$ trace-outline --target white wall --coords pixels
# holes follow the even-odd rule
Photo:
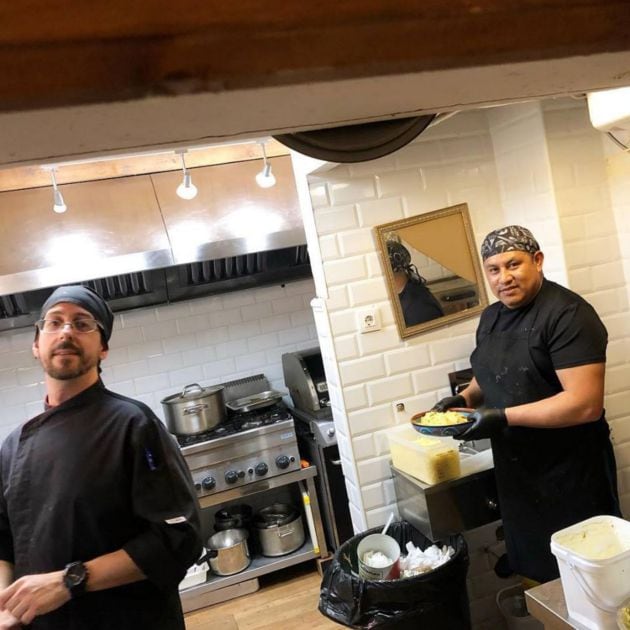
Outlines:
[[[609,334],[606,377],[606,412],[611,428],[618,466],[622,508],[626,517],[630,517],[630,333],[630,307],[629,303],[630,271],[627,260],[630,253],[629,229],[630,203],[630,155],[624,153],[605,135],[593,129],[589,122],[586,108],[579,102],[569,99],[545,102],[543,111],[551,168],[555,185],[558,214],[565,252],[569,286],[589,300],[603,319]]]
[[[281,362],[282,353],[317,345],[317,336],[310,304],[314,291],[313,280],[302,280],[281,285],[251,289],[154,307],[139,309],[116,314],[109,355],[103,363],[103,380],[111,390],[140,399],[150,406],[160,418],[164,418],[160,400],[181,390],[185,385],[195,382],[205,386],[261,373],[265,374],[274,388],[285,390]],[[0,418],[0,440],[14,427],[43,410],[44,387],[42,370],[31,354],[32,329],[0,333],[0,403],[2,407]]]
[[[628,258],[627,190],[630,172],[617,176],[615,203],[611,202],[610,177],[606,178],[605,138],[590,127],[583,102],[567,101],[549,104],[532,103],[461,113],[424,132],[415,142],[392,155],[368,163],[340,166],[309,178],[315,230],[307,233],[309,242],[322,250],[324,282],[317,284],[316,319],[323,354],[336,371],[331,381],[331,397],[355,530],[360,531],[383,523],[396,504],[389,467],[388,428],[408,421],[412,414],[426,409],[449,392],[447,372],[469,366],[477,318],[400,341],[386,292],[384,276],[378,259],[373,229],[376,225],[464,202],[469,206],[477,249],[487,231],[514,222],[531,228],[545,253],[545,275],[579,292],[592,302],[608,328],[610,338],[606,404],[613,431],[624,510],[630,515],[630,443],[628,386],[629,378],[627,283],[624,276]],[[498,628],[494,594],[504,584],[493,575],[494,558],[485,551],[503,552],[493,524],[467,534],[471,551],[470,592],[475,628]],[[376,305],[382,316],[383,330],[362,334],[358,327],[358,312],[367,305]],[[405,412],[395,410],[400,401],[405,405]]]

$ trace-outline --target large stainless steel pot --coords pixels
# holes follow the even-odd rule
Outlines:
[[[297,510],[288,504],[275,503],[260,510],[255,516],[254,523],[259,539],[262,550],[262,555],[272,557],[286,555],[296,550],[305,543],[305,535],[301,515]]]
[[[249,533],[246,529],[229,529],[218,532],[209,538],[207,544],[207,555],[201,560],[207,560],[213,572],[218,575],[223,576],[233,575],[242,571],[248,567],[251,561],[247,540]]]
[[[213,429],[225,420],[226,412],[224,401],[224,390],[223,386],[201,387],[197,382],[184,387],[181,393],[168,396],[161,401],[165,414],[166,423],[170,432],[179,435],[192,435]]]

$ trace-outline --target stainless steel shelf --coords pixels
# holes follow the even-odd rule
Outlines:
[[[257,588],[257,577],[309,560],[321,557],[326,558],[328,554],[314,480],[317,474],[317,466],[312,466],[217,493],[200,499],[200,506],[204,508],[222,504],[242,497],[304,481],[309,495],[315,533],[318,544],[318,549],[314,544],[305,522],[305,543],[297,550],[284,556],[268,557],[260,555],[254,556],[248,568],[241,572],[230,576],[219,576],[209,573],[206,582],[180,591],[180,597],[184,611],[188,612],[238,595],[239,583],[243,589],[243,593],[252,592]]]
[[[274,557],[257,556],[253,557],[251,563],[247,569],[236,574],[228,576],[217,576],[210,573],[206,582],[180,591],[180,597],[185,608],[188,600],[195,599],[204,594],[248,580],[309,560],[319,557],[320,553],[315,551],[312,543],[308,535],[305,542],[298,550],[284,556]]]

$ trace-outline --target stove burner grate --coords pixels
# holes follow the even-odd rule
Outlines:
[[[293,418],[284,404],[279,403],[263,410],[258,410],[246,413],[234,413],[230,414],[224,423],[208,431],[202,433],[191,435],[175,435],[180,447],[184,447],[199,443],[210,441],[219,438],[283,421],[289,419]]]

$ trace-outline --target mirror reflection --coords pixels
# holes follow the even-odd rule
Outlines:
[[[487,301],[466,204],[454,206],[382,225],[375,228],[390,297],[401,337],[407,337],[480,313]]]

